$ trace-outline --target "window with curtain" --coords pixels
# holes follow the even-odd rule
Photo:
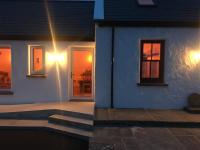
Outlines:
[[[164,40],[142,40],[141,43],[141,50],[140,75],[140,82],[143,83],[163,83],[164,77]]]

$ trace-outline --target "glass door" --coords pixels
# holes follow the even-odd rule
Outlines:
[[[71,74],[72,82],[72,97],[75,98],[90,98],[92,97],[93,81],[93,59],[92,50],[82,49],[73,49],[72,52],[72,70]]]

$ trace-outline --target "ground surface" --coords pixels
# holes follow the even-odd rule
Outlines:
[[[94,136],[90,141],[89,149],[92,150],[200,150],[200,128],[168,128],[150,127],[146,128],[136,127],[98,127],[100,128],[95,128],[94,135]]]
[[[160,121],[165,122],[180,122],[184,123],[187,122],[200,123],[200,114],[192,114],[182,110],[164,110],[140,109],[96,109],[95,114],[95,120],[98,121],[105,121],[103,122],[112,121],[152,121],[156,122]]]

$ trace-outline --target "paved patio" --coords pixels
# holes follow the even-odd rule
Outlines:
[[[95,121],[96,125],[106,125],[104,124],[111,125],[145,125],[145,123],[150,125],[154,125],[158,124],[158,126],[164,124],[174,125],[174,126],[179,124],[186,125],[198,125],[200,128],[200,114],[192,114],[182,110],[160,110],[142,109],[96,109],[95,114]]]
[[[101,128],[96,128],[94,132],[94,137],[90,140],[89,149],[92,150],[200,150],[200,129],[198,128],[157,128],[159,127],[154,128],[150,127],[146,128],[136,127],[105,127]]]
[[[59,110],[68,111],[77,112],[85,114],[93,115],[94,113],[94,107],[95,103],[93,102],[56,102],[52,103],[41,103],[29,104],[25,104],[7,105],[0,105],[0,114],[3,113],[23,112],[25,112],[30,111],[28,112],[34,111],[51,110]]]

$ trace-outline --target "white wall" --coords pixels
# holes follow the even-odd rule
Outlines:
[[[67,52],[67,63],[59,67],[60,71],[60,75],[61,91],[62,95],[60,96],[59,92],[58,83],[58,77],[56,71],[56,64],[51,65],[46,61],[46,72],[47,78],[32,78],[26,77],[28,70],[28,45],[41,45],[45,47],[46,52],[53,52],[53,47],[51,42],[45,41],[0,41],[0,45],[10,45],[12,54],[12,89],[11,89],[14,93],[14,95],[0,95],[0,104],[4,104],[27,103],[31,103],[54,102],[62,100],[69,100],[69,76],[68,76],[70,69],[70,46],[95,46],[94,42],[67,42],[63,41],[57,42],[57,48],[59,52]]]
[[[116,28],[115,37],[115,53],[114,76],[114,106],[118,108],[175,108],[180,109],[186,106],[188,95],[194,92],[200,93],[200,61],[193,62],[189,56],[190,51],[200,52],[200,28]],[[139,81],[140,47],[140,39],[165,39],[165,71],[164,76],[165,82],[169,86],[138,86]],[[108,69],[110,64],[106,55],[110,55],[110,45],[106,43],[107,39],[110,34],[110,30],[107,31],[104,27],[103,29],[98,29],[97,35],[97,47],[96,52],[99,65],[102,64],[103,68],[107,68],[107,70],[99,70],[97,72],[104,71],[104,72],[100,74],[105,76],[103,77],[96,76],[96,84],[96,88],[100,89],[103,83],[105,89],[109,89],[109,82],[111,81],[105,78],[110,78]],[[96,94],[97,106],[104,107],[108,107],[110,102],[110,95],[103,92],[104,97]],[[101,56],[97,55],[101,52]]]

